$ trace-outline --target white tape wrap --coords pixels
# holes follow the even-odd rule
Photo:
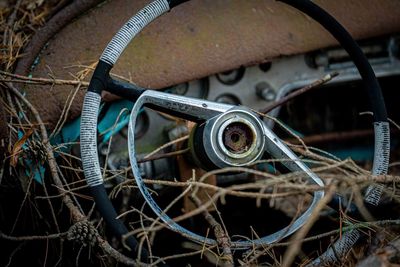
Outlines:
[[[374,122],[375,140],[375,151],[373,164],[372,175],[380,175],[387,174],[388,167],[389,163],[390,149],[390,127],[388,122]],[[367,188],[365,196],[365,201],[370,204],[377,206],[379,203],[384,187],[383,185],[379,184],[372,184]]]
[[[113,38],[108,45],[104,51],[100,59],[112,65],[114,65],[120,56],[123,51],[130,42],[145,26],[151,22],[156,18],[166,12],[170,10],[167,0],[156,0],[145,7],[141,10],[126,23]]]
[[[306,266],[306,267],[323,266],[331,266],[338,261],[337,256],[341,257],[341,256],[345,255],[349,252],[360,237],[360,232],[356,229],[348,232],[344,233],[343,237],[326,250],[322,255]]]
[[[102,176],[99,163],[97,149],[97,121],[101,97],[99,94],[88,91],[85,96],[82,113],[81,122],[81,133],[80,142],[82,163],[85,176],[88,185],[91,187],[102,184],[103,182]]]
[[[374,175],[379,175],[386,174],[388,169],[390,149],[390,127],[388,122],[374,122],[375,140],[375,150],[372,173]],[[315,266],[319,266],[323,265],[327,266],[331,265],[349,252],[351,248],[355,245],[360,236],[360,232],[356,229],[344,234],[341,240],[334,243],[333,248],[331,247],[315,260],[306,267]],[[384,187],[382,184],[373,184],[368,186],[364,199],[368,203],[376,206],[379,204]]]

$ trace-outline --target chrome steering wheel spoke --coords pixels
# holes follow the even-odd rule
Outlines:
[[[203,121],[209,119],[227,111],[234,106],[228,104],[220,103],[199,99],[176,95],[153,90],[146,90],[140,97],[143,104],[149,107],[158,111],[164,112],[177,117],[188,120],[196,122]]]
[[[277,137],[254,112],[247,108],[196,99],[149,90],[146,91],[138,98],[133,107],[129,124],[128,139],[129,153],[132,169],[136,183],[147,203],[159,218],[173,230],[201,244],[215,245],[217,241],[213,239],[201,236],[181,226],[175,222],[166,214],[162,210],[154,200],[150,192],[144,183],[137,163],[135,151],[135,140],[134,136],[136,120],[139,111],[143,106],[147,106],[186,119],[190,118],[194,121],[204,121],[205,129],[210,129],[205,136],[205,141],[203,145],[208,148],[208,155],[224,158],[223,149],[216,152],[213,150],[214,146],[224,146],[221,136],[225,133],[227,128],[231,127],[232,123],[242,123],[243,127],[247,127],[253,131],[255,137],[253,145],[259,146],[262,150],[261,152],[266,151],[271,154],[274,158],[288,160],[284,163],[290,171],[303,171],[309,178],[309,182],[320,186],[324,185],[321,179],[308,168],[284,142]],[[276,232],[261,238],[249,241],[241,240],[232,242],[232,247],[236,249],[247,249],[254,245],[264,245],[274,243],[288,236],[300,228],[307,220],[318,203],[324,197],[324,191],[321,189],[313,193],[313,200],[307,209],[289,225]],[[229,155],[225,156],[225,161],[220,161],[216,160],[216,167],[233,166],[246,166],[245,161],[236,161],[240,159],[247,160],[247,165],[254,165],[256,159],[260,159],[262,153],[256,152],[253,157],[248,157],[248,151],[243,152],[239,150],[238,154],[232,156],[234,160],[232,161],[226,160]],[[216,144],[211,140],[219,141],[221,144]]]
[[[290,171],[295,172],[304,172],[308,176],[310,183],[312,183],[322,187],[324,184],[322,180],[313,172],[310,169],[278,136],[264,124],[264,131],[266,140],[266,144],[265,149],[270,155],[276,159],[281,159],[282,161],[281,163],[287,167]]]

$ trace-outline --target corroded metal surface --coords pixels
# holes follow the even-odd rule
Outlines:
[[[235,154],[240,154],[247,151],[250,148],[254,141],[253,139],[255,138],[252,131],[250,127],[243,123],[236,122],[229,125],[225,129],[223,133],[223,145],[231,152]]]
[[[173,10],[150,25],[131,43],[113,70],[113,72],[129,78],[141,86],[159,88],[245,65],[262,62],[275,57],[304,52],[335,44],[334,39],[312,20],[280,2],[265,0],[193,0]],[[88,65],[96,62],[105,46],[115,33],[131,16],[148,2],[144,0],[133,1],[127,0],[115,0],[107,3],[85,14],[62,30],[48,45],[42,52],[39,63],[34,72],[34,76],[46,76],[51,70],[53,77],[66,78],[82,69],[76,65]],[[358,39],[400,31],[400,0],[357,0],[353,1],[341,0],[335,1],[322,0],[315,1],[331,13]],[[54,125],[61,113],[64,105],[73,88],[67,86],[50,89],[45,87],[30,87],[25,89],[29,98],[39,110],[43,118],[50,126]],[[82,104],[83,89],[76,96],[70,110],[70,118],[79,116]]]

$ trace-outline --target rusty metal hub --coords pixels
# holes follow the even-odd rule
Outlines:
[[[254,135],[252,129],[247,125],[241,122],[234,122],[229,125],[224,129],[223,134],[223,143],[226,148],[231,152],[237,154],[241,154],[249,150],[254,142]]]

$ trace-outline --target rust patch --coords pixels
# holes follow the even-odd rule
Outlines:
[[[243,0],[228,1],[222,0],[194,0],[176,8],[150,25],[131,43],[114,68],[113,72],[130,78],[139,85],[152,88],[160,88],[238,67],[266,61],[275,57],[300,53],[335,44],[334,39],[313,21],[290,7],[275,1]],[[75,65],[88,65],[97,61],[105,47],[115,33],[126,21],[149,1],[114,0],[106,3],[84,15],[61,30],[42,52],[41,59],[33,75],[39,77],[46,77],[50,70],[56,78],[69,78],[81,69]],[[358,39],[391,33],[400,31],[400,0],[359,0],[351,1],[341,0],[335,1],[321,0],[317,2],[334,16]],[[61,86],[56,88],[31,86],[26,89],[29,100],[37,107],[45,122],[52,128],[58,120],[68,96],[73,88],[69,86]],[[77,117],[81,112],[83,89],[77,96],[71,107],[69,119]]]
[[[254,136],[252,131],[246,124],[238,122],[234,122],[225,129],[223,133],[223,143],[231,153],[240,154],[247,151],[249,147],[253,144],[254,140]]]

